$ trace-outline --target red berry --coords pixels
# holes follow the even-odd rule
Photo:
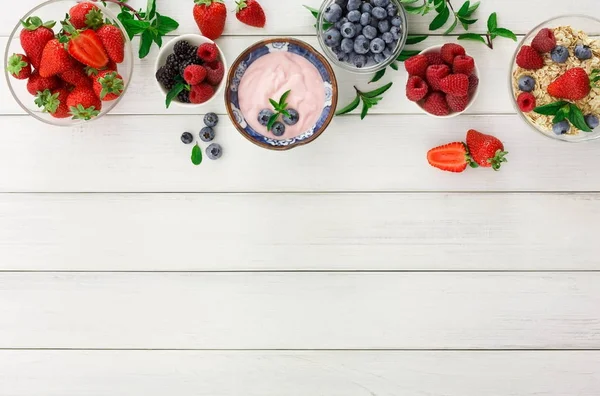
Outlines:
[[[87,75],[82,68],[74,67],[64,72],[59,74],[58,77],[65,82],[76,87],[79,86],[91,86],[92,81]]]
[[[40,76],[38,71],[34,70],[31,75],[27,83],[27,89],[30,94],[36,96],[38,92],[42,92],[46,90],[53,90],[57,88],[61,85],[59,80],[54,76],[45,78]]]
[[[462,96],[446,95],[446,100],[450,109],[454,112],[461,112],[465,111],[469,103],[470,98],[467,96]]]
[[[102,103],[92,88],[86,87],[76,87],[69,95],[67,99],[67,105],[69,108],[70,112],[74,119],[89,120],[99,115],[102,108]]]
[[[190,102],[196,104],[200,104],[205,102],[212,98],[214,94],[214,88],[206,83],[202,83],[192,87],[190,94]]]
[[[32,66],[36,69],[40,68],[41,59],[43,51],[47,43],[54,38],[54,32],[51,28],[55,25],[54,21],[43,22],[42,20],[36,17],[30,17],[22,23],[24,27],[20,34],[20,42],[23,49],[30,61]]]
[[[452,74],[442,79],[440,85],[441,85],[441,89],[444,93],[453,95],[458,96],[468,96],[469,80],[468,75],[460,74]]]
[[[525,45],[521,47],[521,48],[516,58],[516,62],[519,67],[529,70],[536,70],[542,68],[544,65],[544,60],[542,56],[534,49],[530,46]]]
[[[72,117],[67,103],[67,99],[69,95],[69,91],[65,88],[59,88],[53,91],[47,90],[38,92],[34,103],[39,107],[43,108],[44,112],[47,112],[55,118],[63,118]]]
[[[427,155],[427,159],[430,165],[444,171],[459,173],[463,172],[467,168],[468,162],[468,153],[464,143],[460,142],[454,142],[442,146],[436,147],[428,151]]]
[[[517,101],[519,108],[522,112],[531,112],[536,106],[536,99],[534,95],[528,92],[523,92],[518,96]]]
[[[547,91],[553,97],[575,101],[585,98],[591,92],[591,84],[590,79],[585,69],[579,67],[567,70],[564,74],[560,76],[548,86]]]
[[[241,0],[237,2],[236,17],[239,21],[246,24],[250,26],[261,28],[265,26],[266,21],[266,17],[263,9],[259,3],[255,0]]]
[[[227,10],[223,0],[194,0],[193,16],[196,23],[202,34],[212,40],[214,40],[220,37],[224,31],[227,14]]]
[[[122,63],[124,60],[125,43],[123,34],[119,28],[113,25],[105,24],[96,31],[96,32],[104,47],[110,60],[115,63]]]
[[[442,46],[440,54],[444,62],[449,65],[452,65],[455,57],[461,55],[465,55],[466,53],[465,49],[461,46],[457,44],[451,43],[447,43]]]
[[[410,76],[418,76],[424,78],[426,74],[426,70],[429,64],[425,55],[416,55],[406,60],[404,63],[406,70]]]
[[[540,30],[531,43],[531,47],[537,51],[541,53],[545,53],[550,52],[556,45],[558,43],[552,30],[547,28],[545,28]]]
[[[448,65],[442,64],[436,64],[428,67],[426,73],[426,79],[431,89],[437,91],[441,90],[441,80],[450,74],[450,69]]]
[[[93,86],[94,91],[99,98],[104,101],[111,101],[116,99],[121,96],[124,90],[124,82],[122,76],[115,71],[110,70],[101,71],[94,79]]]
[[[217,60],[219,55],[218,49],[216,45],[212,43],[206,43],[199,46],[197,54],[199,58],[206,62],[212,62]]]
[[[27,56],[23,54],[14,54],[9,57],[7,66],[7,70],[14,78],[22,80],[30,77],[32,70],[30,62]]]
[[[477,75],[471,74],[469,77],[469,94],[471,94],[475,92],[479,84],[479,79]]]
[[[94,5],[89,2],[82,2],[72,7],[69,11],[70,21],[73,26],[77,29],[81,29],[90,28],[95,29],[101,26],[104,22],[102,13],[98,7]]]
[[[183,77],[186,82],[191,85],[196,85],[204,81],[207,75],[207,72],[205,68],[199,65],[190,65],[185,68]]]
[[[444,94],[437,92],[432,92],[426,97],[424,102],[422,106],[425,111],[431,114],[438,116],[445,116],[449,114],[450,110],[446,101]]]
[[[222,80],[224,76],[225,72],[223,63],[220,61],[216,61],[214,62],[207,63],[203,66],[205,66],[207,73],[206,81],[212,85],[218,85]]]
[[[427,95],[429,88],[427,84],[421,77],[417,76],[411,76],[408,80],[406,88],[406,95],[409,100],[416,102],[422,99]]]
[[[444,64],[444,62],[439,52],[431,52],[423,54],[426,56],[426,57],[428,61],[429,65],[439,65]]]
[[[473,58],[469,56],[465,55],[459,55],[454,58],[453,65],[453,73],[459,73],[467,75],[471,74],[475,68],[475,63]]]

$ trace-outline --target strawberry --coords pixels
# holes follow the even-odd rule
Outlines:
[[[584,68],[573,68],[568,70],[562,75],[555,80],[548,86],[547,91],[553,97],[575,101],[585,98],[591,92],[591,84],[590,79]]]
[[[60,81],[54,76],[46,78],[40,76],[38,71],[34,70],[31,75],[27,83],[27,89],[30,94],[36,96],[38,92],[42,92],[46,90],[54,90],[60,86]]]
[[[76,87],[81,86],[91,86],[91,81],[83,69],[79,67],[75,67],[59,74],[58,77],[65,82]]]
[[[216,61],[214,62],[206,63],[204,66],[207,72],[206,80],[209,84],[214,85],[218,85],[222,81],[225,72],[223,63],[220,61]]]
[[[15,78],[20,80],[29,78],[31,74],[31,65],[29,60],[27,56],[22,54],[14,54],[9,57],[7,67],[7,71]]]
[[[203,66],[197,65],[188,65],[184,71],[183,77],[186,82],[191,85],[196,85],[204,81],[207,75],[207,71]]]
[[[43,50],[39,72],[40,76],[45,77],[50,77],[61,73],[74,67],[74,62],[65,49],[64,44],[60,43],[58,39],[53,39],[48,42]]]
[[[519,109],[523,112],[529,112],[533,111],[536,106],[536,99],[534,95],[529,92],[523,92],[517,97],[517,101]]]
[[[89,2],[82,2],[72,7],[69,11],[69,18],[72,25],[77,29],[91,28],[96,29],[104,24],[102,12],[97,6],[92,4]]]
[[[540,53],[547,53],[551,51],[556,45],[557,41],[554,34],[552,30],[547,28],[542,28],[538,33],[533,40],[531,44],[531,47]]]
[[[69,95],[67,99],[67,105],[71,114],[74,119],[89,120],[99,115],[102,107],[102,103],[91,88],[85,87],[76,87]]]
[[[534,49],[531,46],[523,45],[517,55],[516,60],[517,65],[524,69],[531,70],[536,70],[542,68],[544,65],[544,60],[542,56]]]
[[[458,96],[466,96],[468,93],[469,83],[469,79],[467,75],[461,74],[453,74],[447,76],[442,79],[440,83],[441,89],[444,93],[453,95]]]
[[[111,61],[117,63],[122,63],[124,60],[124,54],[125,44],[123,35],[120,29],[114,25],[106,24],[95,30],[106,51]]]
[[[224,30],[227,13],[226,7],[223,3],[223,0],[194,0],[195,4],[193,10],[193,15],[197,25],[203,35],[213,40],[219,38],[222,34]]]
[[[20,34],[20,43],[31,64],[35,69],[39,69],[43,51],[47,43],[55,37],[52,28],[56,23],[53,21],[49,21],[45,23],[38,17],[30,17],[25,21],[21,21],[24,27]]]
[[[117,64],[112,61],[108,61],[110,62],[105,66],[104,67],[99,69],[88,66],[84,67],[84,69],[85,73],[89,76],[96,76],[102,71],[109,70],[114,71],[118,71],[118,69]]]
[[[43,92],[39,92],[35,100],[35,104],[42,108],[46,112],[50,113],[54,118],[65,118],[70,117],[70,112],[66,102],[70,92],[65,88],[59,88],[53,91],[45,90]]]
[[[446,101],[444,94],[436,91],[429,94],[425,99],[422,106],[425,111],[433,115],[440,116],[445,116],[449,114],[450,110]]]
[[[461,55],[465,55],[466,53],[465,49],[461,46],[457,44],[451,43],[447,43],[442,46],[440,53],[441,57],[446,64],[452,65],[455,57]]]
[[[480,166],[485,167],[491,167],[496,171],[500,169],[502,163],[507,162],[505,157],[508,153],[504,151],[504,146],[500,140],[493,136],[484,134],[474,130],[469,130],[467,134],[466,142],[472,160]]]
[[[426,79],[431,89],[437,91],[441,90],[441,80],[450,74],[450,69],[448,65],[442,64],[435,64],[428,67],[426,71]]]
[[[459,96],[449,95],[450,94],[446,95],[446,100],[450,109],[454,112],[461,112],[465,111],[468,105],[470,100],[468,96]]]
[[[442,58],[440,53],[436,52],[430,52],[423,54],[426,56],[429,65],[440,65],[444,64],[444,62]]]
[[[198,47],[197,56],[205,62],[212,62],[217,60],[219,55],[218,49],[216,45],[212,43],[204,43]]]
[[[427,159],[430,165],[444,171],[459,173],[463,172],[467,167],[470,161],[468,153],[464,143],[460,142],[455,142],[434,148],[428,151],[427,155]]]
[[[94,78],[93,87],[94,91],[99,98],[104,101],[111,101],[120,97],[124,90],[124,82],[121,75],[120,75],[115,71],[106,70],[99,73],[97,77]]]
[[[70,37],[66,37],[68,52],[75,59],[84,64],[93,68],[99,69],[104,67],[108,64],[110,60],[104,47],[98,35],[92,30],[88,30],[80,31],[74,30],[72,26],[66,25],[65,28],[71,35]]]
[[[200,84],[192,87],[190,94],[190,102],[196,104],[204,103],[210,99],[214,94],[214,89],[212,86],[205,83]]]
[[[422,78],[426,78],[426,72],[428,65],[429,67],[428,61],[426,56],[420,54],[412,57],[408,59],[404,62],[405,68],[410,76],[418,76]]]
[[[453,73],[459,73],[464,74],[468,76],[474,71],[475,67],[475,63],[473,58],[469,56],[465,55],[459,55],[454,58],[453,65]]]
[[[260,28],[264,27],[266,23],[266,17],[263,9],[259,3],[255,0],[241,0],[236,3],[237,4],[236,13],[236,18],[241,22],[247,25]]]
[[[416,102],[421,100],[427,95],[429,88],[427,84],[421,77],[417,76],[411,76],[408,80],[406,87],[406,95],[409,100]]]

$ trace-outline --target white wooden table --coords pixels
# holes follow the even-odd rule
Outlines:
[[[514,114],[508,92],[508,64],[516,44],[499,38],[493,51],[478,43],[465,43],[482,70],[482,93],[468,114],[447,121],[423,117],[404,97],[404,72],[388,72],[384,80],[396,83],[363,123],[356,115],[335,118],[327,132],[313,144],[284,154],[256,148],[239,135],[226,118],[222,102],[201,109],[222,114],[217,138],[226,151],[222,160],[193,167],[179,136],[185,130],[198,132],[202,119],[196,110],[166,109],[153,81],[154,49],[149,59],[135,62],[135,77],[125,99],[111,115],[78,129],[49,128],[24,115],[0,82],[0,396],[237,396],[359,396],[363,395],[432,396],[599,396],[600,388],[600,144],[562,144],[535,134]],[[496,135],[506,143],[510,161],[500,172],[474,171],[459,175],[442,173],[426,165],[425,154],[430,147],[462,138],[470,127]],[[231,62],[243,48],[268,35],[293,35],[316,45],[312,17],[297,0],[261,0],[268,13],[268,29],[244,28],[231,14],[226,34],[219,42]],[[598,0],[482,0],[480,30],[490,12],[498,11],[500,24],[522,35],[540,21],[564,12],[598,14]],[[189,1],[159,1],[159,11],[182,22],[178,34],[196,32]],[[0,47],[4,50],[11,27],[38,0],[19,0],[0,14]],[[355,77],[339,71],[341,105],[349,102]],[[410,17],[410,33],[427,33],[428,18]],[[432,36],[425,46],[452,39]],[[318,6],[319,0],[305,0],[307,5]]]

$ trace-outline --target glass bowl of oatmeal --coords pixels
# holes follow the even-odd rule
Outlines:
[[[600,80],[593,85],[594,71],[600,71],[600,20],[582,15],[569,15],[555,18],[542,23],[529,32],[519,44],[512,59],[509,81],[510,90],[516,111],[533,129],[550,138],[568,142],[582,142],[600,138],[600,126],[591,128],[600,117]],[[582,92],[572,98],[565,98],[555,89],[549,89],[555,96],[548,92],[550,85],[558,79],[566,82],[559,85],[568,88],[573,85],[565,75],[570,73],[586,76],[590,79],[589,93]],[[518,61],[519,53],[527,50],[539,53],[541,59],[536,67],[523,68],[523,61]],[[529,108],[536,108],[530,111],[522,111],[521,107],[527,108],[526,98],[531,96],[524,93],[530,93],[534,97]],[[533,42],[539,36],[555,37],[556,45],[549,44],[547,39]],[[571,122],[575,118],[579,118],[579,127],[583,121],[590,131],[584,131]],[[542,111],[539,107],[551,105],[555,103],[558,110]],[[574,107],[578,108],[583,118],[573,114],[569,115],[569,110]],[[555,112],[564,113],[557,118]],[[577,114],[576,108],[570,111]],[[547,50],[543,47],[552,48],[552,50]],[[521,94],[521,105],[518,98]],[[556,102],[564,102],[562,106]],[[530,47],[523,51],[524,46]]]

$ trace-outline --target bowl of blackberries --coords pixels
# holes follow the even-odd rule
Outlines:
[[[224,85],[223,81],[227,68],[224,55],[220,48],[211,40],[203,36],[194,34],[188,34],[177,37],[163,46],[157,58],[155,76],[159,87],[165,96],[165,102],[167,109],[172,103],[184,107],[193,107],[208,103],[217,95]]]
[[[375,72],[385,68],[397,59],[405,45],[407,37],[407,17],[400,0],[325,0],[320,9],[317,25],[317,35],[322,48],[327,57],[336,65],[348,71],[367,74]]]

